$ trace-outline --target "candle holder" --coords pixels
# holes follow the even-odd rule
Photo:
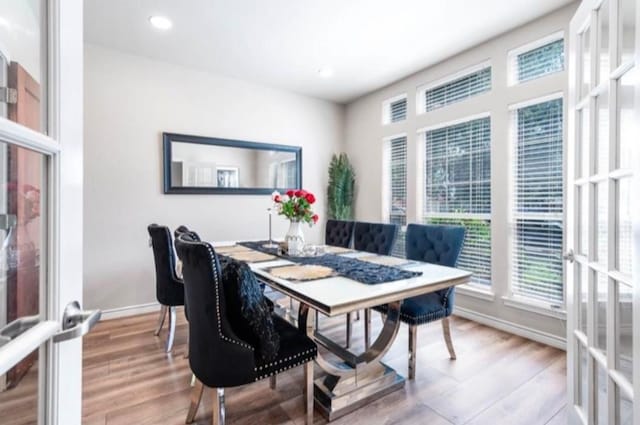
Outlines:
[[[273,242],[272,235],[272,208],[267,208],[269,220],[268,219],[269,225],[269,241],[268,243],[263,245],[264,248],[268,248],[273,249],[278,248],[279,245]]]

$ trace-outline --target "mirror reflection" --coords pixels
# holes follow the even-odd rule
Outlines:
[[[165,135],[165,193],[269,193],[276,189],[296,188],[300,186],[300,148],[214,138],[196,138],[191,136]]]

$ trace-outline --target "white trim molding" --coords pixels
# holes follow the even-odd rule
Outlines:
[[[502,299],[505,306],[523,310],[554,318],[562,320],[566,320],[566,311],[563,306],[559,306],[543,301],[538,301],[534,299],[515,295],[503,296]]]
[[[492,302],[495,300],[495,294],[490,288],[483,287],[478,284],[469,283],[469,284],[460,285],[456,289],[456,293]]]
[[[562,337],[555,335],[529,327],[521,325],[491,316],[476,312],[472,310],[457,306],[455,306],[453,314],[460,317],[522,337],[566,351],[566,339]]]
[[[151,303],[143,304],[122,307],[110,309],[103,310],[102,315],[101,321],[133,316],[142,314],[146,314],[156,312],[160,310],[160,304],[156,302]]]

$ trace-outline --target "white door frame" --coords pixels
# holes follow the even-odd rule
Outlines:
[[[48,156],[48,187],[46,195],[48,209],[47,262],[47,305],[40,307],[48,324],[61,323],[64,310],[68,303],[75,300],[82,301],[83,137],[83,0],[46,0],[46,11],[47,47],[46,94],[48,135],[44,135],[0,117],[0,138],[14,145],[28,148]],[[46,386],[40,385],[41,410],[39,416],[40,423],[55,425],[80,425],[82,400],[82,345],[81,338],[56,344],[50,341],[45,344],[41,365],[46,366]]]
[[[600,76],[600,43],[599,10],[604,2],[600,0],[583,0],[570,25],[569,57],[568,136],[567,247],[575,251],[576,264],[567,266],[567,314],[568,414],[570,423],[593,425],[598,420],[596,416],[598,402],[607,410],[606,423],[617,424],[618,394],[624,394],[633,401],[633,424],[640,424],[640,295],[640,214],[634,214],[631,262],[633,266],[632,277],[617,270],[617,239],[619,202],[616,195],[621,179],[626,178],[633,190],[631,211],[640,211],[640,197],[636,191],[640,186],[640,143],[635,143],[631,154],[633,159],[627,169],[620,169],[617,159],[619,100],[620,87],[619,80],[623,75],[638,75],[640,42],[640,0],[629,0],[635,3],[635,16],[628,16],[635,24],[635,49],[631,58],[624,63],[617,62],[622,49],[618,42],[622,30],[618,27],[624,13],[620,9],[621,0],[608,0],[609,14],[608,39],[610,74]],[[633,384],[617,369],[617,362],[621,352],[617,334],[620,318],[618,311],[620,281],[632,286],[633,302],[632,334],[633,338]],[[606,92],[608,98],[605,115],[608,119],[608,162],[603,162],[604,170],[593,171],[600,151],[594,146],[600,136],[597,131],[600,126],[598,110]],[[596,184],[602,189],[607,187],[607,257],[598,259],[598,212]],[[606,353],[599,350],[597,341],[601,331],[595,319],[602,308],[596,273],[607,279],[606,324]],[[582,196],[588,195],[588,225],[588,251],[582,253],[578,248],[580,237],[581,209],[576,195],[578,186],[582,187]],[[586,26],[591,30],[588,48],[590,52],[589,73],[589,88],[584,95],[581,77],[583,62],[581,51],[584,45],[580,35]],[[581,112],[582,117],[588,117],[589,160],[586,165],[577,147],[583,143],[581,133],[584,129],[577,115],[587,105],[589,113]],[[636,127],[632,133],[637,139],[640,119],[640,81],[635,81],[633,112]],[[588,288],[588,295],[586,323],[582,323],[581,311],[584,307],[583,294],[577,284],[578,279]],[[599,399],[598,371],[605,371],[607,398]],[[582,371],[586,378],[578,379],[581,361],[579,345],[586,354],[587,362],[586,370]],[[590,169],[577,178],[576,165],[580,163]],[[578,396],[580,390],[586,390],[586,406],[578,407],[581,402]],[[589,271],[576,276],[577,268]],[[636,74],[625,74],[635,67]],[[586,334],[580,331],[586,327]]]

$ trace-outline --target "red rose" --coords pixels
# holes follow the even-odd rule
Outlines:
[[[287,196],[289,197],[293,197],[295,192],[292,190],[288,190],[286,193]]]
[[[316,200],[315,196],[311,193],[307,193],[305,197],[305,198],[309,204],[313,204]]]
[[[280,195],[276,195],[274,198],[274,202],[279,203],[281,202],[281,197]]]
[[[312,219],[314,223],[314,224],[318,222],[319,218],[318,214],[314,214],[312,217]]]
[[[303,191],[301,190],[296,190],[294,194],[296,198],[297,197],[302,197],[303,195]]]

